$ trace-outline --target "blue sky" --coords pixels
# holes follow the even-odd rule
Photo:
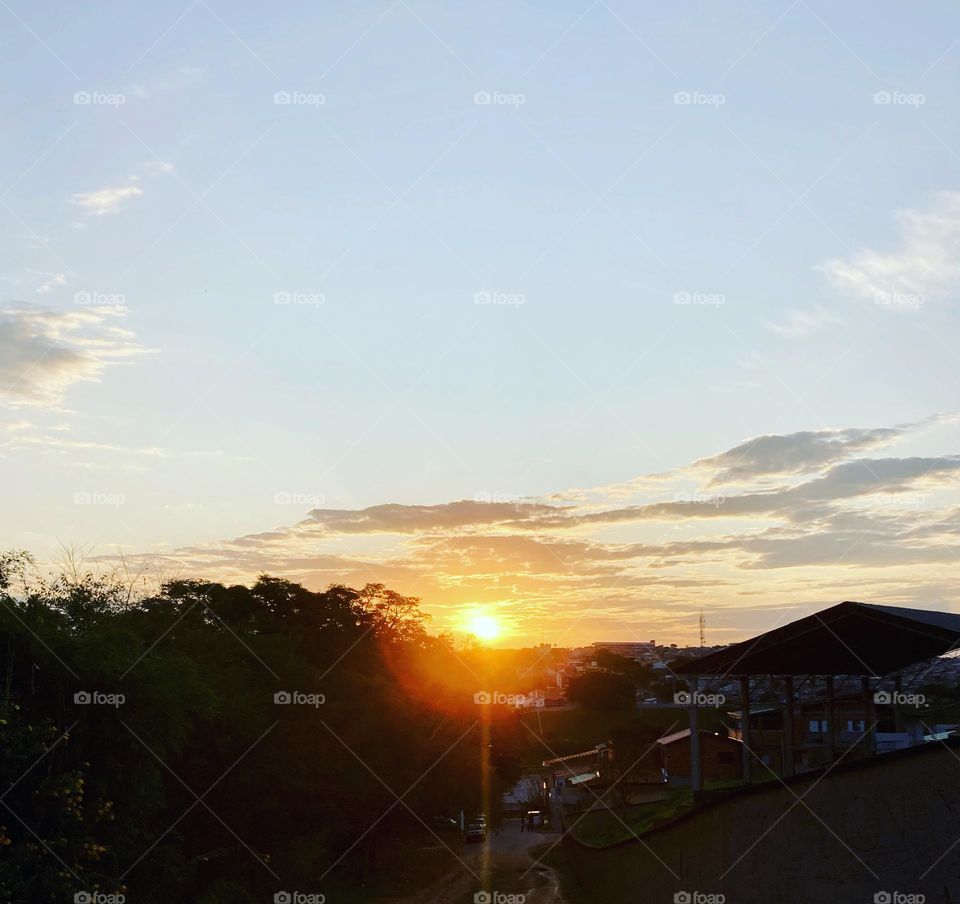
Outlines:
[[[529,591],[522,556],[517,584],[496,591],[458,584],[456,569],[427,577],[421,550],[478,535],[477,522],[339,531],[324,512],[379,507],[563,499],[576,506],[647,474],[633,506],[711,490],[691,484],[689,466],[771,433],[805,448],[811,433],[915,424],[891,438],[897,459],[933,461],[957,449],[956,400],[960,134],[954,100],[960,50],[960,13],[950,5],[782,3],[632,4],[609,2],[458,5],[414,2],[287,4],[158,3],[137,7],[11,2],[1,9],[4,70],[0,271],[0,465],[7,476],[3,546],[26,546],[47,562],[62,541],[102,554],[156,552],[215,577],[246,577],[262,564],[314,583],[384,576],[434,602],[442,619],[467,604],[492,607],[520,633],[550,607],[549,581]],[[577,571],[580,589],[557,591],[572,608],[589,602],[613,619],[562,631],[643,634],[654,613],[664,631],[687,631],[690,606],[722,604],[733,637],[759,580],[779,604],[835,602],[854,573],[874,599],[954,601],[950,552],[903,575],[851,553],[847,572],[808,563],[783,569],[724,560],[722,582],[678,607],[677,589],[623,596],[630,580]],[[953,517],[952,477],[925,469],[876,489],[882,516],[899,493],[928,519]],[[699,513],[585,535],[597,547],[705,530]],[[316,530],[284,558],[248,539],[239,558],[229,539],[296,528],[309,514]],[[840,457],[747,476],[757,482],[821,477]],[[724,537],[780,528],[775,518],[724,523]],[[631,559],[629,579],[659,571],[663,559]],[[848,457],[877,456],[880,446],[853,442]],[[942,551],[949,528],[928,542]],[[322,568],[309,557],[337,555]]]

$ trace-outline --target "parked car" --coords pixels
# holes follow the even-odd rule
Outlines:
[[[486,840],[487,836],[487,829],[485,824],[477,822],[473,822],[468,825],[465,831],[465,839],[468,843],[477,841],[482,842]]]

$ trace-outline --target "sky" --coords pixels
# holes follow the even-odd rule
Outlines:
[[[8,0],[0,5],[3,141],[0,147],[0,468],[5,481],[0,548],[25,548],[49,564],[69,545],[105,562],[146,557],[161,572],[244,582],[267,570],[313,586],[376,581],[421,597],[437,629],[459,630],[478,611],[500,620],[503,644],[624,639],[693,641],[702,608],[710,643],[730,642],[847,598],[958,610],[960,427],[955,377],[960,361],[960,125],[954,104],[960,57],[960,10],[951,4],[825,3],[419,2],[73,4]]]

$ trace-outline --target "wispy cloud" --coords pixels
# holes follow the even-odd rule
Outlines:
[[[852,295],[897,306],[897,299],[903,299],[902,306],[920,303],[925,299],[955,293],[960,286],[960,256],[957,249],[960,242],[960,192],[943,192],[936,195],[931,205],[923,209],[902,210],[895,215],[901,238],[898,247],[888,251],[864,248],[848,258],[831,258],[817,267],[839,291]]]
[[[302,580],[313,586],[381,580],[424,597],[431,612],[451,612],[464,603],[483,603],[508,616],[518,629],[538,638],[544,613],[559,632],[588,620],[593,630],[649,636],[655,624],[674,624],[678,604],[743,607],[760,591],[774,604],[822,599],[825,603],[855,595],[889,599],[889,574],[895,573],[902,596],[921,592],[932,568],[939,587],[960,554],[960,512],[955,501],[960,482],[960,455],[864,457],[927,428],[948,427],[956,418],[948,415],[887,427],[835,429],[760,436],[652,480],[641,477],[629,483],[645,499],[637,505],[620,505],[604,488],[557,495],[545,501],[487,502],[468,499],[431,505],[384,504],[360,509],[317,508],[296,524],[166,554],[190,572],[232,580],[250,580],[265,569]],[[703,490],[674,488],[695,479],[702,481]],[[709,488],[735,487],[723,494]]]
[[[78,381],[97,381],[108,366],[144,353],[144,349],[131,331],[120,325],[126,311],[120,308],[96,307],[73,311],[66,311],[37,306],[22,305],[0,310],[0,396],[9,404],[53,405],[59,403],[67,388]]]
[[[126,201],[144,194],[142,189],[136,185],[108,187],[92,191],[76,193],[72,196],[73,202],[89,215],[100,215],[117,213]]]

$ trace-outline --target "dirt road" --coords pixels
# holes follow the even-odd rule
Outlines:
[[[529,850],[535,846],[542,857],[544,844],[559,843],[559,834],[555,832],[520,832],[519,820],[513,819],[497,833],[491,831],[485,843],[462,844],[452,848],[460,860],[447,875],[416,896],[406,899],[402,904],[567,904],[562,894],[559,877],[554,869],[535,861]]]

